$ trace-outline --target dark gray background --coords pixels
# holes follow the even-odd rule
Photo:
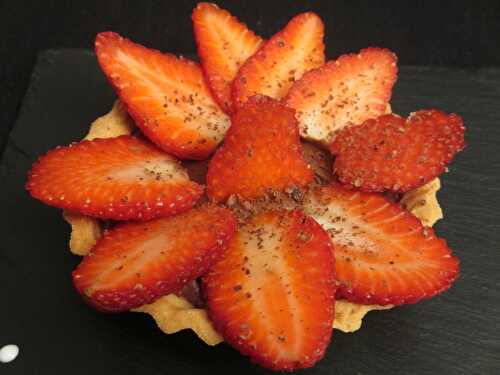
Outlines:
[[[327,54],[331,58],[372,45],[387,47],[396,52],[402,65],[478,67],[500,66],[500,49],[497,44],[500,33],[500,0],[376,0],[219,0],[219,5],[229,10],[261,35],[267,38],[280,29],[293,15],[306,10],[316,11],[325,21]],[[0,97],[0,151],[3,147],[5,137],[14,121],[22,98],[27,87],[30,73],[38,53],[46,49],[67,48],[92,48],[95,35],[99,31],[114,30],[146,45],[176,53],[193,54],[195,50],[190,18],[191,11],[197,0],[87,0],[83,1],[53,0],[36,1],[26,0],[0,0],[0,86],[2,90]]]
[[[0,365],[1,374],[206,374],[263,374],[268,372],[250,365],[247,360],[225,345],[209,348],[188,331],[170,336],[162,334],[149,316],[137,314],[104,314],[96,312],[84,304],[71,285],[70,273],[80,259],[67,251],[69,228],[63,221],[59,211],[31,199],[23,188],[26,172],[37,156],[55,146],[80,139],[86,132],[91,121],[108,110],[114,98],[90,51],[50,51],[41,56],[32,76],[31,84],[12,132],[1,165],[2,187],[1,204],[0,279],[3,302],[0,311],[0,345],[11,341],[21,346],[19,359],[8,365]],[[498,374],[500,367],[500,325],[499,214],[500,158],[497,145],[500,140],[499,113],[500,69],[470,70],[403,66],[394,92],[393,111],[405,115],[416,109],[434,107],[462,114],[467,128],[467,148],[453,163],[448,174],[442,176],[443,188],[439,196],[446,218],[436,225],[438,234],[446,238],[461,261],[461,276],[450,291],[432,300],[383,312],[373,312],[368,315],[362,329],[354,334],[335,333],[326,357],[307,374]]]
[[[21,354],[15,362],[0,366],[0,374],[140,374],[268,373],[253,366],[225,345],[210,349],[189,332],[165,336],[148,316],[138,314],[102,315],[86,307],[72,288],[70,273],[79,260],[67,250],[68,228],[57,211],[32,200],[24,190],[25,174],[36,157],[54,146],[81,139],[91,121],[108,110],[115,97],[98,69],[93,54],[83,51],[53,51],[42,54],[31,75],[38,52],[50,48],[91,46],[96,32],[111,28],[155,48],[188,54],[194,51],[189,15],[194,1],[91,1],[81,2],[51,1],[0,1],[0,81],[3,92],[0,98],[0,146],[7,144],[0,168],[1,183],[0,248],[0,346],[11,341],[21,346]],[[335,333],[328,355],[309,374],[500,374],[500,194],[500,68],[500,50],[498,46],[500,1],[268,1],[220,1],[221,5],[228,8],[263,36],[268,37],[297,12],[308,9],[317,10],[327,25],[327,54],[331,57],[371,45],[385,46],[394,50],[400,59],[401,68],[393,99],[393,110],[403,115],[417,109],[435,107],[462,115],[467,128],[468,147],[451,166],[449,174],[443,176],[443,188],[439,195],[446,218],[435,226],[461,259],[462,275],[450,291],[430,301],[385,312],[369,313],[362,330],[354,334]]]

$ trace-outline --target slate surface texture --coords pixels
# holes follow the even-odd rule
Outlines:
[[[39,55],[18,119],[9,137],[1,164],[1,208],[0,275],[2,303],[0,310],[0,345],[15,343],[21,347],[18,359],[7,365],[0,364],[1,374],[206,374],[264,374],[268,372],[253,365],[226,345],[209,348],[188,331],[168,336],[159,331],[150,317],[142,314],[109,315],[97,313],[84,304],[72,287],[70,273],[80,259],[67,251],[69,227],[64,223],[59,210],[47,207],[29,197],[23,187],[28,169],[37,156],[56,146],[79,140],[86,132],[90,123],[109,109],[115,97],[98,68],[93,53],[83,50],[52,50]],[[315,368],[304,372],[308,374],[500,374],[500,69],[465,70],[402,66],[392,101],[394,112],[405,115],[414,110],[435,107],[462,115],[467,127],[467,149],[451,164],[450,172],[442,177],[443,187],[439,195],[446,217],[436,225],[438,234],[446,238],[461,260],[462,275],[449,292],[429,301],[384,312],[373,312],[368,315],[361,330],[354,334],[334,333],[332,344],[326,356]]]

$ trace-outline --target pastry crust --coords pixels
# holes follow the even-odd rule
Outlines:
[[[443,218],[443,213],[441,208],[437,199],[437,193],[441,186],[439,178],[435,178],[435,179],[424,185],[405,194],[400,201],[403,207],[420,219],[425,226],[432,226],[439,220]]]
[[[69,245],[71,252],[76,255],[85,256],[93,247],[102,234],[102,229],[98,220],[76,213],[65,211],[63,211],[63,218],[71,225],[71,231]]]
[[[123,104],[117,100],[114,104],[110,112],[101,117],[100,117],[93,122],[88,133],[84,139],[87,140],[92,140],[96,138],[111,138],[119,136],[131,134],[134,129],[134,124],[127,112]]]
[[[63,218],[71,225],[71,232],[69,245],[70,251],[76,255],[84,256],[92,249],[102,232],[101,226],[98,220],[77,213],[63,212]],[[97,138],[110,138],[130,134],[134,130],[134,125],[132,121],[129,117],[123,105],[117,100],[114,104],[110,112],[97,119],[91,124],[89,132],[84,139],[89,140]]]
[[[159,299],[151,304],[142,306],[131,311],[150,314],[155,320],[159,328],[168,335],[184,329],[192,329],[207,345],[215,345],[223,341],[222,337],[214,328],[205,309],[195,307],[186,297],[170,294]],[[438,220],[443,217],[441,208],[436,198],[436,194],[440,187],[440,182],[437,178],[427,184],[404,195],[401,201],[404,207],[415,215],[426,225],[431,226]],[[98,220],[73,213],[64,212],[64,218],[72,227],[70,242],[70,248],[73,253],[82,256],[87,254],[100,236],[102,230]],[[113,137],[132,133],[134,126],[122,104],[117,100],[110,112],[94,121],[85,139]],[[394,306],[364,305],[357,304],[342,300],[337,300],[335,308],[334,328],[346,332],[354,332],[360,328],[365,315],[372,310],[385,310]]]
[[[181,297],[174,294],[170,294],[163,297],[151,304],[142,306],[131,311],[149,313],[154,319],[161,330],[167,334],[172,334],[184,329],[192,329],[198,336],[202,340],[207,344],[212,346],[218,344],[223,341],[222,337],[214,328],[209,318],[205,309],[195,308],[185,297]]]
[[[361,328],[362,321],[368,312],[375,310],[384,310],[392,308],[392,305],[387,305],[383,306],[377,305],[364,305],[353,303],[343,300],[337,300],[335,306],[335,317],[333,327],[334,328],[346,333],[351,333],[356,331]]]

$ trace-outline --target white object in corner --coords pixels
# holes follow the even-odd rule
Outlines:
[[[16,345],[11,344],[3,346],[0,350],[0,362],[5,363],[11,362],[11,361],[15,360],[19,353],[19,347]]]

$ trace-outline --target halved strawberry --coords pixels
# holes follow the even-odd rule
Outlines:
[[[353,302],[365,304],[396,305],[415,303],[425,298],[429,298],[448,289],[459,274],[459,260],[454,256],[444,240],[436,236],[432,228],[424,227],[417,218],[378,193],[366,193],[346,189],[337,184],[314,190],[305,208],[305,212],[315,218],[330,235],[335,248],[337,288],[337,296]]]
[[[278,99],[286,95],[293,82],[301,78],[305,72],[323,65],[324,61],[324,46],[323,42],[324,26],[321,20],[315,13],[308,12],[297,15],[287,24],[285,28],[276,34],[259,49],[240,69],[233,83],[232,94],[233,104],[237,109],[248,100],[248,98],[256,94],[263,94]]]
[[[426,110],[413,113],[406,119],[391,114],[369,120],[360,125],[347,128],[340,132],[331,146],[331,152],[336,155],[334,169],[342,183],[354,186],[364,191],[381,191],[406,192],[423,185],[444,172],[447,164],[452,160],[456,153],[460,151],[465,147],[464,138],[464,126],[461,118],[454,114],[449,115],[441,111],[435,110]]]
[[[220,261],[215,264],[203,279],[203,287],[207,300],[209,314],[216,327],[228,343],[260,365],[276,370],[291,370],[313,366],[323,355],[331,337],[334,312],[335,293],[333,249],[327,233],[316,222],[299,211],[270,211],[260,214],[238,230]]]
[[[304,138],[329,145],[336,132],[346,126],[361,123],[368,119],[376,117],[387,112],[393,86],[397,78],[396,56],[387,49],[373,48],[362,49],[358,54],[341,55],[337,60],[328,62],[323,66],[307,73],[291,87],[285,100],[286,104],[295,109],[301,133]]]
[[[232,116],[232,124],[228,132],[223,146],[216,152],[209,165],[207,176],[207,194],[214,200],[218,202],[225,201],[230,195],[234,194],[246,200],[250,200],[264,195],[271,190],[283,191],[288,188],[303,187],[313,180],[313,174],[310,167],[302,158],[298,129],[293,111],[273,99],[263,96],[256,96],[249,99],[247,103]]]
[[[190,180],[186,172],[176,159],[158,149],[150,143],[128,135],[115,138],[88,140],[65,147],[60,147],[50,151],[33,164],[26,187],[33,197],[49,205],[67,210],[105,219],[126,220],[147,220],[155,217],[172,215],[191,209],[203,192],[203,188]]]
[[[197,64],[189,60],[143,47],[112,32],[104,32],[97,35],[95,47],[99,64],[135,122],[148,137],[162,149],[181,158],[192,159],[204,159],[211,153],[222,139],[229,125],[229,119],[218,107],[212,98],[200,68]]]
[[[231,85],[241,65],[258,50],[262,42],[261,38],[255,34],[236,18],[227,11],[211,3],[199,3],[193,11],[192,17],[195,36],[199,55],[206,80],[219,106],[227,113],[232,113]]]
[[[206,272],[210,266],[220,258],[236,228],[235,219],[229,210],[207,205],[173,217],[156,219],[145,223],[131,223],[120,225],[105,233],[88,256],[87,255],[73,273],[73,283],[88,303],[101,310],[108,311],[122,311],[149,303],[163,295],[180,291],[182,287]]]

